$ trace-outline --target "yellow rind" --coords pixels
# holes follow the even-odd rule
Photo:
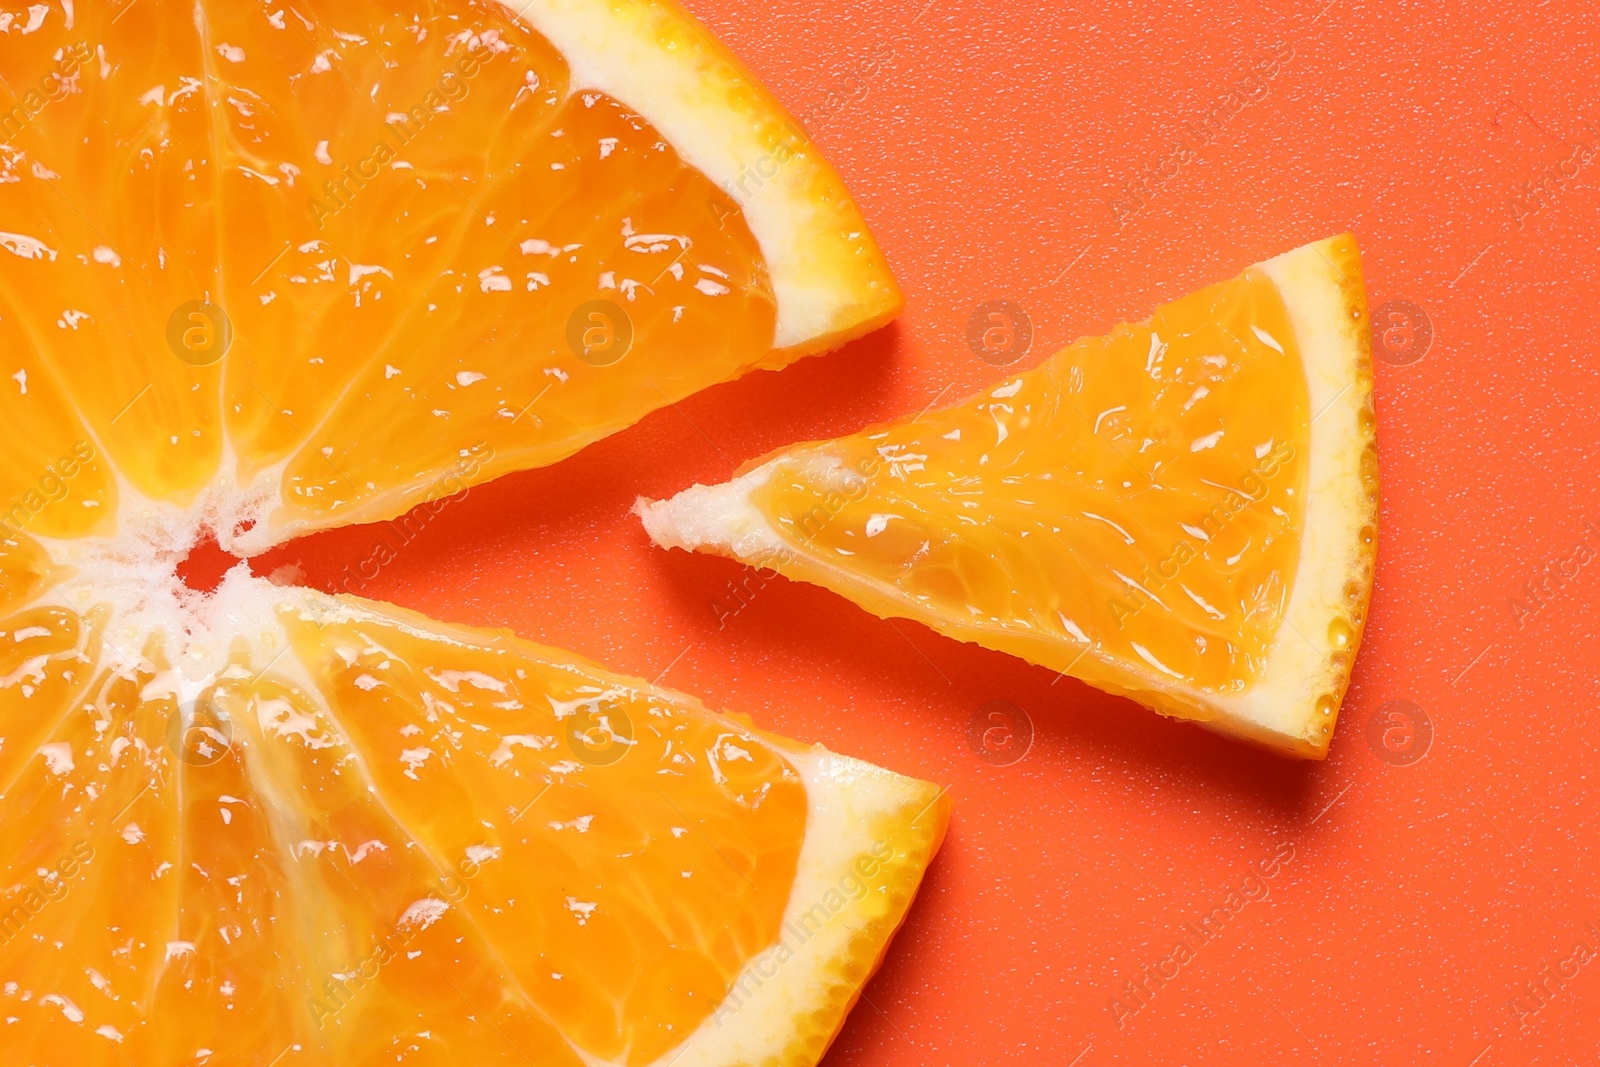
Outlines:
[[[926,782],[909,779],[816,746],[807,749],[766,734],[791,761],[806,784],[812,804],[793,895],[786,912],[779,943],[751,961],[731,986],[729,998],[680,1046],[665,1057],[660,1067],[814,1067],[834,1040],[898,931],[947,829],[951,805],[946,791]],[[845,903],[824,922],[808,924],[807,916],[827,910],[828,890],[838,891],[853,872],[866,891],[859,901],[842,892]],[[873,874],[861,876],[863,862]]]
[[[1279,288],[1295,330],[1305,369],[1312,416],[1308,479],[1300,561],[1283,626],[1256,682],[1247,693],[1220,701],[1222,715],[1209,725],[1222,731],[1257,740],[1299,757],[1324,758],[1364,629],[1376,559],[1379,488],[1370,332],[1359,254],[1354,236],[1345,234],[1288,252],[1261,265]],[[1332,632],[1342,626],[1343,642]]]
[[[570,65],[573,91],[598,88],[638,112],[660,131],[681,157],[721,187],[739,204],[765,258],[778,307],[773,350],[761,366],[777,368],[805,355],[834,347],[889,322],[903,307],[903,297],[852,198],[802,127],[700,23],[668,0],[500,0],[560,49]]]

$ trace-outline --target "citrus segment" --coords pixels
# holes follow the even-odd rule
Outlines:
[[[335,625],[290,623],[298,652],[333,701],[373,786],[422,848],[444,870],[473,874],[460,907],[503,953],[507,977],[576,1043],[607,1061],[649,1063],[673,1047],[713,1009],[745,961],[775,940],[806,828],[805,786],[786,760],[741,729],[686,704],[502,638],[493,643],[462,633],[452,643],[410,625],[357,616]],[[615,1013],[597,1014],[595,1004],[613,1005]]]
[[[1149,320],[1076,342],[1033,370],[1008,378],[962,404],[848,437],[786,449],[724,486],[697,486],[664,503],[640,502],[646,527],[662,545],[714,550],[832,588],[881,615],[917,618],[948,634],[1010,653],[1149,704],[1305,756],[1325,753],[1360,632],[1372,570],[1376,488],[1370,370],[1359,262],[1353,239],[1345,236],[1299,249],[1159,309]]]
[[[0,351],[5,351],[9,381],[0,380],[0,424],[11,430],[0,468],[0,551],[12,552],[11,544],[19,537],[36,536],[71,538],[94,532],[107,533],[114,529],[117,497],[114,475],[68,395],[57,382],[48,363],[35,357],[20,318],[0,312]],[[0,282],[0,300],[6,299]]]
[[[881,256],[838,179],[789,117],[688,17],[669,4],[391,0],[382,5],[336,0],[284,7],[153,2],[35,7],[38,24],[5,40],[20,97],[0,134],[0,326],[36,387],[26,417],[97,451],[140,496],[205,509],[224,547],[253,553],[303,530],[399,515],[449,482],[469,484],[560,458],[706,386],[837,344],[888,320],[901,302]],[[0,488],[24,492],[39,476],[29,455],[17,484]]]
[[[91,577],[72,571],[49,596],[3,623],[0,673],[0,801],[0,984],[7,998],[0,1048],[38,1065],[199,1062],[349,1063],[726,1064],[778,1054],[797,1064],[820,1056],[901,919],[942,835],[949,807],[936,788],[774,737],[673,694],[503,633],[442,625],[385,605],[273,587],[236,569],[211,598],[170,604],[189,638],[153,628],[139,649],[99,640],[139,614],[113,602],[84,618],[53,603],[76,600]]]

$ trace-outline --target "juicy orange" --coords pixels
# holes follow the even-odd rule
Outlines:
[[[7,816],[0,826],[4,886],[0,962],[6,1063],[81,1064],[655,1063],[676,1055],[697,1063],[741,1062],[753,1050],[796,1064],[819,1056],[903,913],[945,826],[946,805],[936,789],[771,737],[683,698],[504,634],[442,626],[388,606],[262,586],[239,572],[219,589],[213,609],[264,628],[236,641],[224,667],[196,681],[169,662],[153,639],[146,655],[125,659],[97,635],[108,620],[45,607],[14,615],[0,634],[7,741],[0,753]]]
[[[814,1064],[888,945],[944,832],[949,806],[935,787],[763,733],[746,721],[511,635],[440,625],[390,606],[272,585],[236,565],[212,595],[186,589],[175,570],[202,537],[248,553],[308,529],[391,516],[509,470],[551,462],[697,388],[835,344],[893,315],[900,296],[838,179],[775,103],[690,19],[668,3],[619,2],[234,4],[57,2],[0,17],[8,108],[0,113],[0,424],[10,429],[0,471],[0,1063],[34,1067],[448,1064]]]
[[[552,462],[676,399],[759,366],[775,367],[873,328],[897,313],[901,297],[857,209],[802,131],[697,24],[669,5],[641,0],[533,0],[510,7],[490,0],[314,0],[310,5],[56,2],[8,29],[0,48],[14,99],[0,126],[0,340],[33,398],[28,418],[66,446],[84,439],[115,455],[119,479],[141,497],[207,509],[224,547],[252,553],[301,530],[395,516],[450,487]],[[24,492],[58,451],[41,447],[6,490]],[[112,513],[108,507],[54,518],[62,530],[84,530]],[[99,470],[79,490],[112,493]]]
[[[640,502],[645,524],[658,543],[725,553],[834,589],[880,615],[916,618],[945,633],[1013,654],[1181,716],[1306,756],[1325,754],[1361,632],[1373,570],[1377,491],[1370,365],[1359,257],[1347,235],[1299,249],[1158,309],[1150,319],[1074,343],[1031,371],[1011,377],[962,404],[842,438],[784,449],[723,486],[697,486],[664,503]]]

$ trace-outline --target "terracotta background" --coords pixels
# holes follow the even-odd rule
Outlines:
[[[449,620],[506,626],[752,715],[764,725],[951,786],[956,812],[948,842],[890,956],[830,1054],[828,1065],[1395,1064],[1476,1067],[1591,1062],[1600,1039],[1600,959],[1564,965],[1580,940],[1600,952],[1600,769],[1595,739],[1600,617],[1600,153],[1600,20],[1591,4],[1481,0],[1162,3],[778,0],[689,4],[808,126],[852,187],[909,296],[903,321],[841,352],[708,391],[558,465],[478,488],[443,512],[365,591]],[[986,299],[1016,302],[1035,327],[1028,366],[1058,347],[1297,244],[1349,229],[1360,237],[1371,302],[1410,301],[1432,325],[1423,358],[1377,368],[1384,501],[1378,582],[1367,635],[1328,761],[1290,764],[908,623],[883,623],[822,590],[773,580],[727,618],[735,564],[653,549],[627,510],[634,498],[724,478],[745,459],[796,439],[832,435],[963,395],[997,376],[966,344],[967,316]],[[1276,873],[1207,941],[1136,1009],[1122,985],[1161,968],[1189,923],[1223,905],[1261,862]],[[329,589],[386,534],[368,526],[297,543],[274,555]],[[972,717],[993,699],[1022,708],[1034,737],[1020,761],[995,766],[968,743]],[[1203,118],[1276,54],[1278,69],[1200,145]],[[1187,136],[1198,156],[1175,170],[1163,160]],[[1142,181],[1142,209],[1114,209]]]

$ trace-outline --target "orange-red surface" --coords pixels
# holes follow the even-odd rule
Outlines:
[[[828,1065],[1395,1064],[1475,1067],[1592,1062],[1600,1018],[1600,768],[1593,725],[1600,679],[1600,360],[1600,23],[1589,4],[1463,0],[1405,3],[1004,3],[691,0],[693,8],[808,125],[857,195],[909,297],[902,322],[843,351],[703,393],[556,466],[473,489],[406,544],[392,527],[354,528],[292,544],[264,562],[456,621],[506,626],[754,715],[761,724],[950,785],[956,809],[949,839],[887,961],[830,1054]],[[972,390],[998,373],[967,346],[966,319],[982,301],[1009,299],[1029,314],[1035,337],[1021,365],[1269,255],[1348,228],[1361,239],[1372,306],[1406,300],[1426,313],[1433,336],[1422,359],[1396,346],[1377,367],[1384,523],[1372,617],[1328,761],[1291,764],[904,622],[882,622],[819,589],[774,580],[733,598],[736,564],[652,548],[627,509],[635,497],[725,478],[745,459],[790,441],[838,434]],[[1004,731],[968,727],[996,699],[1025,710],[1033,742],[1015,763]],[[374,547],[397,550],[372,578]]]

